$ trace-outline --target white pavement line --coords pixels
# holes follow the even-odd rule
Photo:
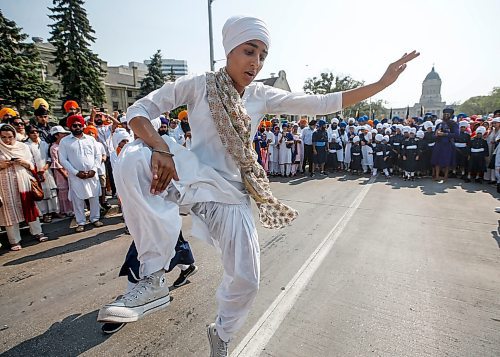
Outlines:
[[[367,194],[375,180],[372,176],[368,182],[336,224],[305,262],[281,293],[277,297],[257,322],[231,354],[231,357],[254,357],[259,356],[281,324],[284,319],[296,302],[298,298],[324,260],[331,250],[337,239],[343,231]]]

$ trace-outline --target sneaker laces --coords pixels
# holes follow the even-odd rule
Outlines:
[[[217,330],[215,330],[215,332],[217,336],[218,343],[217,344],[217,355],[223,356],[227,356],[228,352],[228,343],[222,340],[219,336],[217,332]]]
[[[143,291],[147,291],[148,290],[148,286],[152,286],[153,284],[153,276],[148,276],[145,278],[140,280],[130,291],[123,295],[122,299],[127,301],[131,301],[135,299],[138,299],[138,295],[142,295]]]
[[[228,343],[224,341],[217,336],[219,340],[219,342],[217,345],[217,354],[221,356],[227,356],[228,350]]]

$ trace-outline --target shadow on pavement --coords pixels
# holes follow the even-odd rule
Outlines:
[[[83,315],[79,314],[70,315],[60,322],[56,322],[46,331],[42,334],[22,342],[2,354],[2,356],[28,356],[32,355],[43,356],[76,356],[106,341],[107,337],[101,333],[99,326],[96,322],[98,310]]]
[[[492,234],[492,238],[496,241],[499,249],[500,249],[500,220],[498,220],[498,227],[496,231],[492,231],[491,234]]]
[[[73,242],[30,255],[21,257],[5,263],[3,266],[7,266],[18,265],[29,262],[52,257],[77,251],[83,250],[102,243],[115,239],[124,234],[124,228],[118,228],[118,229],[102,232],[94,236],[83,238],[77,241]]]

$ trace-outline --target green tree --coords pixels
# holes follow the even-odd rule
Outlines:
[[[170,117],[173,118],[178,118],[178,115],[181,111],[186,110],[187,110],[187,106],[185,105],[178,107],[170,111]]]
[[[0,96],[7,104],[16,106],[21,112],[20,114],[31,114],[31,104],[34,99],[38,97],[42,97],[50,103],[56,95],[56,91],[50,82],[44,81],[42,73],[43,69],[38,52],[34,44],[22,43],[29,36],[21,32],[22,29],[17,27],[15,22],[4,17],[0,10],[0,41],[2,45],[0,47]]]
[[[171,82],[175,82],[176,78],[175,71],[174,73],[173,66],[170,66],[170,71],[167,77],[167,81]]]
[[[306,80],[303,88],[306,93],[311,94],[324,94],[350,90],[364,85],[364,81],[358,81],[349,76],[337,76],[330,72],[326,73],[324,72],[318,77],[310,78]],[[383,99],[371,103],[366,100],[352,106],[342,109],[346,116],[355,116],[356,112],[358,112],[360,116],[366,114],[371,118],[373,112],[376,117],[380,117],[386,110]]]
[[[165,76],[162,72],[161,64],[162,60],[161,51],[157,49],[157,52],[151,57],[151,61],[148,65],[148,71],[145,77],[141,83],[139,98],[143,97],[155,90],[159,88],[164,84],[166,80]]]
[[[472,97],[467,100],[459,106],[459,112],[463,112],[469,115],[478,114],[487,114],[491,113],[495,110],[500,108],[500,87],[494,87],[490,95],[486,96],[478,96]]]
[[[82,103],[91,103],[95,105],[100,105],[105,102],[105,92],[103,86],[103,77],[105,73],[101,66],[101,61],[98,56],[91,51],[90,44],[95,42],[94,31],[90,25],[86,12],[83,6],[84,0],[53,0],[54,7],[48,9],[53,13],[48,17],[56,22],[48,26],[52,27],[50,41],[56,48],[54,64],[57,68],[55,75],[60,77],[64,94]]]

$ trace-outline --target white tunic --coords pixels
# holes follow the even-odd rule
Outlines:
[[[191,150],[201,162],[214,168],[225,180],[241,182],[241,175],[238,167],[224,147],[214,124],[209,108],[206,87],[206,75],[202,74],[197,76],[184,76],[175,81],[167,83],[160,88],[134,103],[127,111],[127,122],[138,116],[153,118],[182,105],[188,105],[189,121],[194,140]],[[256,82],[247,87],[242,98],[243,103],[252,121],[248,139],[252,139],[265,113],[275,113],[298,114],[302,113],[325,114],[339,111],[342,106],[342,92],[337,92],[324,95],[308,95],[304,93],[292,93]]]
[[[276,136],[272,131],[270,136],[272,141],[269,145],[269,149],[268,149],[270,157],[270,161],[273,162],[279,162],[279,140],[281,133]]]
[[[95,143],[99,152],[100,156],[103,157],[103,155],[108,155],[104,146],[101,142],[96,141]],[[100,175],[105,175],[106,173],[105,165],[104,160],[103,162],[101,158],[100,165],[99,163],[97,174]]]
[[[292,148],[288,148],[286,144],[287,144],[286,137],[284,134],[280,133],[278,142],[279,144],[279,163],[280,165],[287,164],[291,164],[292,162]]]
[[[59,146],[59,160],[61,164],[69,173],[69,189],[68,197],[71,201],[73,198],[86,199],[99,196],[100,190],[100,186],[97,173],[101,159],[100,151],[97,148],[95,138],[84,134],[80,139],[70,135],[62,139]],[[81,179],[75,175],[80,171],[91,171],[92,169],[97,174],[93,178]]]
[[[98,136],[98,141],[103,144],[103,145],[105,149],[105,154],[108,156],[114,149],[112,141],[112,125],[104,125],[100,126],[97,126]]]

